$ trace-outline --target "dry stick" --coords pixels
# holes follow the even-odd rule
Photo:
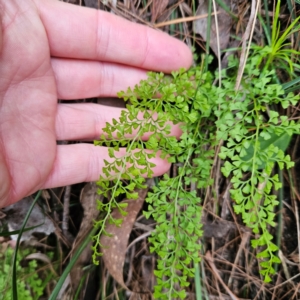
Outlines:
[[[69,185],[65,187],[64,199],[63,212],[62,229],[64,234],[68,231],[69,227],[68,224],[69,214],[70,196],[71,190],[71,186]]]
[[[142,16],[148,9],[151,5],[153,1],[149,1],[146,5],[146,6],[141,9],[139,13],[140,16]]]
[[[111,6],[111,11],[115,13],[116,15],[124,17],[124,18],[129,20],[129,16],[132,17],[131,21],[135,21],[136,20],[140,22],[145,25],[149,26],[149,27],[153,28],[153,24],[152,24],[149,22],[148,22],[138,15],[133,12],[129,11],[130,10],[126,10],[118,5],[117,6],[116,8],[112,7]]]
[[[299,263],[300,261],[300,231],[299,216],[298,205],[296,200],[294,196],[294,194],[299,202],[300,200],[300,196],[296,188],[294,187],[296,186],[294,183],[293,178],[295,178],[295,176],[289,180],[293,183],[291,184],[292,188],[292,200],[295,211],[294,213],[296,220],[297,233],[297,237],[298,245],[297,244],[298,249],[298,253]],[[295,150],[297,146],[298,149],[299,140],[298,137],[297,137]],[[300,262],[298,266],[299,272],[300,270]],[[295,157],[294,150],[292,156],[293,157]],[[288,180],[287,177],[286,179]],[[293,173],[294,175],[294,172]]]
[[[258,9],[260,4],[260,0],[256,1],[257,0],[252,0],[251,5],[251,11],[249,21],[246,28],[243,38],[242,48],[240,61],[237,78],[235,89],[235,91],[239,89],[244,70],[249,52],[250,47],[252,39],[255,26],[255,21],[257,17]],[[249,40],[248,45],[247,47],[247,40]],[[255,6],[256,3],[256,8]]]
[[[223,194],[222,199],[223,200],[222,204],[221,215],[221,219],[227,220],[227,217],[231,212],[228,207],[230,206],[230,202],[229,200],[230,196],[230,192],[229,192],[232,186],[231,187],[231,183],[229,183],[226,188]]]
[[[135,254],[136,249],[134,244],[134,246],[131,252],[130,251],[129,265],[130,265],[129,269],[127,273],[127,279],[125,283],[125,285],[128,287],[129,286],[133,276],[133,267],[132,267]],[[126,251],[127,253],[127,250]]]
[[[138,242],[144,239],[145,238],[146,238],[152,234],[153,228],[152,231],[145,232],[145,233],[140,235],[127,246],[126,252],[134,245]]]
[[[256,294],[255,298],[253,300],[263,299],[267,298],[265,296],[265,291],[263,283],[262,285],[260,285],[259,289]],[[260,296],[261,291],[263,293],[263,297]]]
[[[218,297],[220,297],[217,299],[222,299],[223,300],[222,297],[223,299],[222,294],[223,293],[221,293],[218,280],[216,280],[216,288],[218,293]]]
[[[181,23],[186,22],[190,22],[199,19],[203,19],[208,17],[208,14],[203,14],[203,15],[188,17],[176,19],[159,23],[155,24],[154,23],[154,28],[157,28],[169,25]],[[212,13],[212,15],[216,15],[222,13],[220,12],[215,12],[217,13]]]
[[[234,261],[233,266],[228,282],[228,288],[232,288],[231,287],[233,281],[233,277],[236,267],[236,266],[238,263],[238,261],[240,258],[242,250],[245,248],[246,244],[248,241],[250,237],[250,232],[245,232],[243,235],[242,240],[240,245],[236,256]]]
[[[63,212],[62,229],[64,237],[68,240],[68,242],[72,243],[74,239],[72,235],[70,234],[69,229],[69,213],[70,199],[71,189],[71,185],[69,185],[65,187],[64,199],[63,206]]]
[[[289,279],[291,278],[288,268],[286,263],[285,258],[281,250],[279,250],[278,253],[279,258],[280,258],[283,269],[283,271],[285,275],[286,278]],[[292,284],[294,287],[293,281]]]
[[[297,247],[298,245],[299,264],[298,269],[300,269],[300,243],[299,245],[300,241],[300,231],[299,216],[298,205],[296,201],[292,201],[294,202],[295,212],[296,223],[297,231],[297,235],[298,239],[297,237],[298,244]]]
[[[219,34],[218,19],[218,14],[216,6],[215,0],[212,1],[213,5],[213,11],[215,23],[216,30],[217,46],[217,50],[218,68],[218,84],[220,88],[222,83],[221,66],[221,61],[220,42]],[[216,154],[215,158],[218,163],[219,161],[218,156]],[[222,140],[219,144],[220,147],[222,144]],[[215,153],[219,153],[219,148],[218,151]],[[216,181],[216,184],[218,184],[218,181]],[[219,172],[216,173],[219,174]],[[218,189],[215,190],[218,191]],[[216,207],[216,205],[213,206]],[[217,193],[218,195],[218,192]],[[218,200],[218,197],[217,198]],[[205,201],[204,202],[205,204]]]
[[[221,79],[222,81],[221,72],[221,60],[220,45],[219,30],[218,25],[218,21],[216,5],[215,0],[212,1],[213,5],[213,9],[215,13],[214,17],[215,21],[216,30],[217,44],[217,49],[218,67],[219,83],[219,87],[221,87]]]
[[[281,250],[279,250],[278,253],[279,258],[280,258],[283,269],[284,274],[287,279],[290,279],[290,275],[288,270],[287,261],[288,261],[286,257],[283,254]],[[274,300],[276,296],[276,290],[280,285],[281,284],[276,284],[274,287],[274,291],[271,300]],[[293,281],[291,281],[292,288],[295,289],[296,289],[296,287]],[[282,277],[278,276],[278,280],[277,281]],[[299,264],[294,264],[297,265]]]
[[[276,290],[274,290],[273,294],[272,292],[272,296],[271,300],[276,300],[275,296],[276,298]],[[276,282],[275,286],[276,285],[280,284],[278,283],[281,279],[281,277],[279,276],[277,276]]]
[[[209,264],[216,277],[223,286],[224,288],[227,292],[231,298],[233,300],[239,300],[231,291],[224,282],[220,276],[216,267],[214,264],[213,259],[211,255],[210,251],[206,251],[208,252],[205,255],[205,257]]]
[[[184,32],[185,36],[185,40],[188,46],[191,48],[192,46],[191,38],[189,37],[188,26],[187,28],[187,23],[184,22],[183,25]],[[182,5],[182,4],[179,5],[180,11],[182,16],[185,17],[185,13],[183,8]]]
[[[293,300],[296,299],[296,300],[300,298],[295,298],[298,297],[299,293],[300,293],[299,289],[299,285],[298,285],[293,294],[291,299]]]
[[[219,166],[219,159],[218,155],[215,155],[213,163],[211,169],[210,176],[212,179],[213,173],[213,172],[216,166],[217,166],[216,172],[214,173],[218,174]],[[203,203],[203,206],[204,208],[208,200],[208,198],[210,194],[210,187],[209,187],[205,190],[207,191],[205,195]],[[219,144],[216,146],[216,150],[215,153],[219,153],[220,151],[220,149],[223,144],[223,140],[221,140]],[[218,175],[214,181],[217,187],[218,177]],[[218,200],[219,193],[217,192],[217,198]],[[217,190],[219,189],[215,188],[216,192]]]
[[[299,277],[300,275],[300,273],[298,273],[298,274],[292,277],[280,284],[269,289],[272,290],[277,289],[277,288],[282,286]]]

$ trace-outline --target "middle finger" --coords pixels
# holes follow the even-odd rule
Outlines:
[[[141,80],[147,78],[146,71],[137,68],[111,63],[106,63],[94,61],[78,60],[68,59],[52,58],[51,62],[55,77],[57,89],[57,96],[59,99],[68,100],[104,96],[111,97],[116,95],[120,90],[126,90],[130,86],[132,87]]]

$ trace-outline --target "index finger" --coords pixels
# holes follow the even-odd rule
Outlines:
[[[185,44],[174,38],[164,33],[145,26],[130,22],[115,15],[102,11],[69,4],[55,0],[35,0],[38,7],[40,16],[47,32],[51,54],[52,56],[113,62],[150,70],[168,72],[179,69],[181,67],[189,68],[192,62],[192,55],[190,50]]]

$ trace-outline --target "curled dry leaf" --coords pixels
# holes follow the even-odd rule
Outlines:
[[[232,20],[231,16],[224,11],[219,5],[216,5],[217,10],[217,14],[212,16],[211,20],[210,41],[210,46],[214,53],[218,56],[217,31],[215,20],[215,16],[217,16],[218,24],[218,32],[219,36],[220,48],[222,50],[227,48],[229,43],[231,22]],[[193,23],[194,32],[200,34],[205,42],[206,41],[207,27],[207,18],[196,19]],[[208,15],[208,0],[199,0],[199,5],[196,12],[196,16],[204,15]],[[229,8],[231,4],[231,0],[222,0]]]
[[[30,230],[24,231],[20,240],[28,242],[35,240],[34,233],[42,233],[46,235],[50,235],[51,233],[55,232],[55,226],[52,220],[47,216],[46,211],[36,204],[34,207],[25,227],[28,228],[33,228]],[[25,217],[33,201],[32,197],[25,197],[24,199],[7,207],[3,208],[3,212],[6,214],[5,219],[7,223],[9,231],[15,231],[20,230]],[[18,234],[10,236],[12,240],[17,240]]]
[[[52,264],[52,262],[51,260],[46,254],[37,252],[36,253],[32,253],[26,256],[25,259],[28,260],[38,260],[45,263],[49,268],[53,274],[53,275],[57,277],[58,276]]]
[[[131,232],[137,216],[143,205],[148,189],[141,189],[137,191],[139,196],[137,200],[127,199],[123,200],[122,203],[128,203],[126,210],[128,214],[124,218],[119,212],[117,208],[112,212],[112,216],[117,219],[123,218],[123,222],[120,228],[112,224],[108,224],[106,228],[107,232],[114,236],[110,237],[103,235],[101,238],[101,244],[106,246],[102,250],[103,254],[103,258],[105,265],[109,272],[113,277],[123,288],[128,289],[124,282],[123,277],[123,268],[125,260],[126,251],[129,238]]]

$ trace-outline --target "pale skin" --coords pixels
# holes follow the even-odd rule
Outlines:
[[[68,100],[104,96],[115,96],[117,92],[135,84],[146,77],[146,70],[162,71],[168,73],[181,67],[188,68],[192,62],[191,52],[183,43],[161,32],[125,20],[114,15],[53,0],[0,0],[1,28],[0,51],[0,208],[9,205],[38,190],[97,180],[102,172],[103,160],[108,158],[108,150],[104,147],[96,147],[91,144],[85,143],[66,145],[57,145],[57,140],[92,140],[99,137],[106,122],[119,117],[120,109],[107,107],[95,104],[58,104],[58,99]],[[155,161],[154,175],[161,175],[169,169],[168,162],[157,157]],[[180,130],[174,126],[172,134],[178,135]]]

